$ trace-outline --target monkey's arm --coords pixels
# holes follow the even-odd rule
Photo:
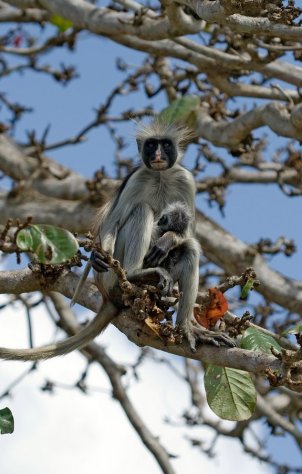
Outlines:
[[[117,231],[117,226],[114,222],[111,224],[108,223],[111,205],[111,203],[109,203],[101,210],[97,218],[99,219],[99,227],[95,227],[95,231],[98,235],[98,242],[101,238],[102,247],[107,251],[113,254]],[[99,272],[105,272],[109,270],[109,266],[104,260],[101,254],[99,252],[96,257],[93,250],[90,257],[90,259],[86,265],[78,283],[71,301],[70,305],[71,307],[75,304],[87,278],[90,271],[92,267]],[[104,229],[100,228],[101,225],[103,225]]]
[[[171,250],[177,247],[182,243],[184,239],[172,231],[168,231],[161,237],[156,241],[148,252],[144,259],[144,267],[155,267],[159,266],[168,255]]]

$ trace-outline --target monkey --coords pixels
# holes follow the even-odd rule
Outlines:
[[[168,270],[170,274],[173,270],[173,266],[178,262],[186,245],[195,246],[197,252],[200,252],[200,245],[195,238],[188,239],[188,233],[189,225],[192,223],[193,217],[185,204],[181,202],[176,202],[168,205],[163,211],[153,229],[151,241],[151,247],[144,258],[144,268],[161,266]]]
[[[186,205],[181,202],[175,202],[167,206],[163,211],[158,221],[154,226],[152,234],[152,245],[144,259],[144,268],[149,266],[152,267],[160,266],[165,268],[172,277],[174,283],[178,281],[179,277],[179,272],[182,271],[182,265],[179,265],[180,261],[192,252],[200,253],[201,251],[199,243],[196,238],[188,236],[189,225],[193,223],[193,217]],[[209,342],[217,346],[221,345],[213,336],[214,332],[203,329],[203,333],[200,339],[204,342]],[[220,341],[230,345],[230,340],[224,335],[218,332],[216,335]],[[182,302],[183,295],[180,293],[179,306],[178,310],[182,310],[183,300]],[[190,348],[194,351],[194,346]]]
[[[157,119],[151,124],[138,124],[136,139],[141,162],[125,179],[116,194],[101,210],[96,220],[97,241],[101,242],[103,249],[119,260],[127,272],[127,277],[130,282],[138,282],[156,276],[158,285],[164,295],[169,294],[176,279],[183,297],[179,305],[176,322],[189,342],[191,349],[195,350],[196,341],[203,340],[203,331],[191,324],[192,311],[197,295],[199,276],[199,250],[196,245],[185,245],[184,249],[175,265],[174,274],[170,275],[168,270],[160,266],[144,268],[144,259],[150,248],[154,225],[168,205],[177,202],[183,203],[191,215],[195,217],[195,182],[191,173],[180,164],[184,147],[189,134],[185,127]],[[115,274],[98,251],[93,250],[91,256],[91,264],[94,270],[95,282],[103,297],[104,305],[89,324],[75,335],[51,345],[30,349],[14,349],[0,348],[0,358],[15,360],[37,360],[55,357],[83,347],[98,335],[119,312],[110,301],[110,294],[117,282]],[[208,336],[205,340],[216,345],[223,344],[234,346],[233,342],[225,336],[215,334],[212,339]],[[194,237],[194,218],[189,223],[186,231],[188,240]],[[147,259],[152,260],[150,253]]]

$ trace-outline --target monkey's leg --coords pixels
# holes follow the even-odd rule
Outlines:
[[[123,265],[128,274],[129,274],[143,267],[143,260],[149,248],[151,240],[152,231],[154,223],[154,213],[152,208],[146,203],[135,206],[127,220],[120,230],[118,237],[118,241],[122,241],[124,245],[123,261]]]
[[[199,250],[194,241],[188,240],[186,244],[182,244],[183,252],[181,257],[175,266],[171,269],[171,273],[174,280],[178,281],[179,289],[181,294],[178,307],[176,323],[183,332],[189,343],[192,351],[196,351],[196,342],[209,343],[219,347],[222,343],[234,348],[235,344],[226,334],[210,331],[204,328],[193,321],[193,308],[197,297],[199,278]]]
[[[150,246],[152,231],[154,223],[154,212],[148,204],[142,204],[136,206],[119,233],[118,240],[123,239],[125,243],[124,246],[123,265],[127,273],[127,278],[132,282],[138,282],[155,283],[164,295],[171,293],[173,286],[173,281],[171,276],[165,269],[157,268],[142,269],[145,256]]]

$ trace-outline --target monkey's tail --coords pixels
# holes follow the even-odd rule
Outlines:
[[[116,317],[118,310],[112,303],[108,302],[103,305],[94,318],[89,324],[74,335],[62,341],[52,344],[30,349],[13,349],[0,347],[0,359],[12,360],[33,361],[51,358],[69,353],[76,349],[81,349],[91,341],[104,330],[109,323]]]

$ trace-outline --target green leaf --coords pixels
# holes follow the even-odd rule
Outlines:
[[[293,327],[286,330],[282,331],[282,335],[286,335],[291,334],[295,335],[301,333],[302,333],[302,324],[298,324],[294,326]]]
[[[57,264],[62,263],[70,259],[75,255],[79,248],[78,243],[74,236],[67,230],[52,226],[50,225],[31,225],[23,229],[18,232],[16,242],[19,248],[24,251],[28,251],[34,253],[37,257],[39,263],[48,264]]]
[[[254,285],[254,280],[253,278],[249,278],[245,284],[242,289],[240,298],[241,300],[245,300],[248,296],[249,291],[251,291],[253,289]]]
[[[54,15],[56,14],[52,15],[49,21],[52,24],[58,28],[59,32],[63,33],[64,32],[70,28],[74,27],[73,26],[73,24],[71,21],[64,18],[58,15]]]
[[[205,387],[208,404],[215,414],[224,419],[234,421],[239,421],[249,419],[255,410],[257,394],[251,376],[247,372],[235,369],[224,367],[218,367],[213,365],[209,365],[205,373]]]
[[[10,409],[6,407],[6,408],[0,410],[0,433],[3,434],[8,434],[13,432],[14,430],[14,419],[12,413]]]
[[[271,347],[273,347],[276,351],[281,352],[281,348],[277,341],[271,336],[264,333],[256,328],[250,327],[245,331],[241,340],[240,347],[244,349],[262,352],[266,353],[271,354]]]
[[[188,95],[175,100],[166,108],[161,111],[158,118],[166,123],[183,122],[189,127],[194,128],[196,119],[196,113],[200,105],[200,97],[193,95]]]

